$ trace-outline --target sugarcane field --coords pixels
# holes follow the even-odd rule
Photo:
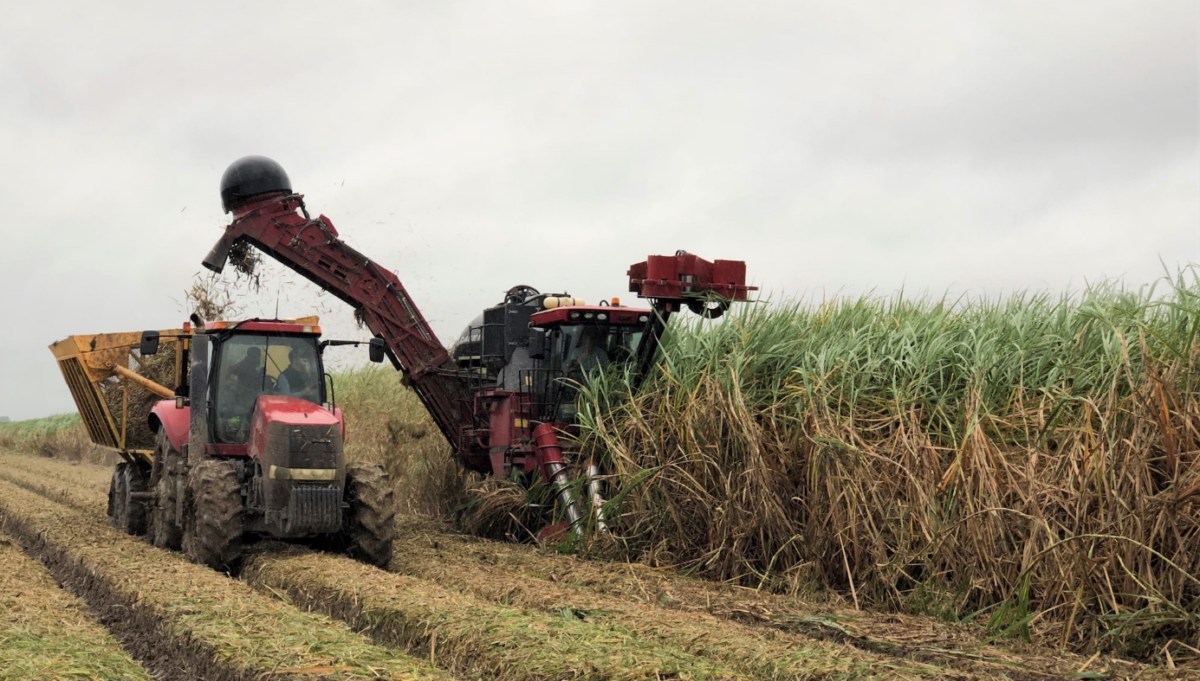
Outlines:
[[[52,0],[0,11],[0,114],[4,314],[0,338],[0,681],[337,679],[558,680],[1200,679],[1200,15],[1194,2],[831,2],[325,3],[110,6]]]

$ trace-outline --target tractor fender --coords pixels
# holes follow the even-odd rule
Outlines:
[[[188,440],[190,421],[190,407],[177,408],[175,400],[160,400],[152,408],[148,418],[150,429],[154,432],[164,430],[171,445],[176,451],[182,451]]]

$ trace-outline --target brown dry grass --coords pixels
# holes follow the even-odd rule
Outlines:
[[[638,563],[600,561],[553,553],[531,547],[490,541],[453,533],[440,524],[417,518],[399,518],[397,551],[422,554],[433,548],[439,556],[438,561],[468,569],[497,568],[513,576],[547,581],[574,590],[586,590],[613,597],[686,612],[702,612],[722,618],[785,630],[819,629],[826,623],[836,623],[831,630],[848,637],[868,640],[900,639],[945,648],[971,648],[973,655],[984,643],[987,634],[978,626],[944,623],[929,617],[867,613],[849,608],[840,599],[818,602],[742,586],[692,578],[666,568],[657,568]]]
[[[1069,666],[1050,656],[1026,659],[986,647],[960,649],[905,644],[872,650],[852,645],[851,637],[823,637],[766,629],[723,620],[698,609],[682,611],[635,599],[604,595],[586,587],[557,583],[550,574],[518,571],[505,564],[502,558],[488,559],[485,541],[477,562],[464,555],[455,537],[422,533],[411,526],[398,537],[392,571],[424,579],[486,599],[550,613],[572,612],[585,621],[605,623],[686,651],[719,659],[746,673],[770,679],[794,679],[856,673],[868,669],[901,677],[977,677],[981,679],[1039,679]],[[837,618],[816,616],[811,619],[833,628],[840,626]],[[833,661],[852,664],[849,669],[829,664]]]
[[[94,489],[99,492],[106,491],[111,479],[112,466],[103,464],[91,464],[19,453],[11,450],[0,449],[0,454],[3,458],[5,468],[14,468],[26,473],[34,474],[48,482],[57,482],[74,484],[80,487]]]
[[[107,509],[107,494],[98,487],[80,487],[75,483],[14,467],[0,471],[0,480],[13,484],[51,500],[90,514],[106,517]]]
[[[432,577],[426,580],[390,575],[339,557],[305,554],[284,558],[265,556],[252,560],[246,576],[276,593],[286,592],[301,605],[332,614],[386,642],[412,649],[424,656],[433,644],[425,621],[458,628],[508,623],[518,625],[516,629],[493,632],[492,636],[537,638],[555,632],[560,639],[601,640],[619,646],[627,675],[639,672],[651,661],[665,669],[686,667],[687,653],[716,660],[753,675],[768,678],[816,678],[872,675],[969,678],[970,674],[946,668],[873,655],[842,646],[800,638],[785,645],[771,642],[773,638],[735,624],[717,622],[706,616],[666,616],[649,606],[597,600],[585,594],[564,595],[558,587],[515,576],[525,591],[553,599],[529,605],[512,590],[514,580],[476,565],[465,567],[443,555],[426,556],[435,564],[422,564]],[[105,499],[95,480],[91,483],[47,483],[35,473],[11,468],[0,472],[0,478],[96,516],[104,513]],[[566,673],[561,661],[521,652],[500,650],[491,654],[489,673],[533,671],[536,660],[547,678],[553,678],[553,669]],[[463,584],[445,579],[446,574],[460,572],[507,590],[502,594],[479,592],[482,601],[458,593],[471,593]],[[466,664],[471,655],[461,652],[479,643],[468,639],[444,641],[450,646],[445,662]],[[551,619],[531,619],[515,607],[532,607]],[[422,555],[406,542],[396,549],[415,555]],[[597,657],[588,669],[615,662]],[[555,624],[555,619],[565,617],[573,624]],[[664,623],[672,628],[669,633],[662,630]],[[43,462],[31,460],[35,469]]]

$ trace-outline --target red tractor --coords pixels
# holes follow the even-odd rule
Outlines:
[[[342,412],[332,402],[323,366],[323,348],[350,341],[322,341],[315,320],[256,320],[206,323],[196,317],[179,332],[143,331],[139,349],[142,360],[156,354],[164,334],[178,345],[180,371],[174,398],[156,402],[149,415],[150,427],[159,434],[153,457],[130,456],[117,468],[110,493],[109,514],[114,523],[135,534],[146,533],[157,547],[182,548],[194,561],[222,569],[236,568],[247,536],[317,541],[381,567],[390,561],[394,531],[393,491],[384,470],[376,465],[346,462],[343,449],[344,427]],[[371,343],[372,360],[381,361],[385,355],[381,341]]]
[[[732,301],[744,301],[752,287],[745,285],[745,264],[740,261],[709,261],[681,251],[672,256],[652,256],[628,269],[630,290],[651,303],[649,308],[628,308],[615,303],[590,306],[564,293],[543,294],[527,285],[510,288],[502,302],[484,311],[450,351],[439,341],[395,274],[344,243],[328,217],[310,218],[301,195],[294,193],[285,171],[271,159],[253,156],[238,160],[227,169],[221,181],[222,201],[234,218],[202,264],[214,271],[222,271],[234,246],[249,243],[352,306],[428,410],[461,463],[470,470],[505,477],[517,469],[546,480],[557,492],[568,523],[577,531],[582,519],[581,503],[572,484],[560,436],[575,428],[575,394],[593,370],[617,364],[630,364],[638,381],[652,368],[669,316],[685,307],[708,317],[720,317]],[[597,471],[591,465],[581,470],[597,520],[601,523]]]

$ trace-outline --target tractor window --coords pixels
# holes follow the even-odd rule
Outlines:
[[[248,440],[251,417],[259,394],[274,394],[294,396],[317,404],[321,402],[321,376],[315,339],[308,337],[244,334],[231,336],[221,344],[217,360],[214,402],[216,440],[228,443],[243,443]]]

